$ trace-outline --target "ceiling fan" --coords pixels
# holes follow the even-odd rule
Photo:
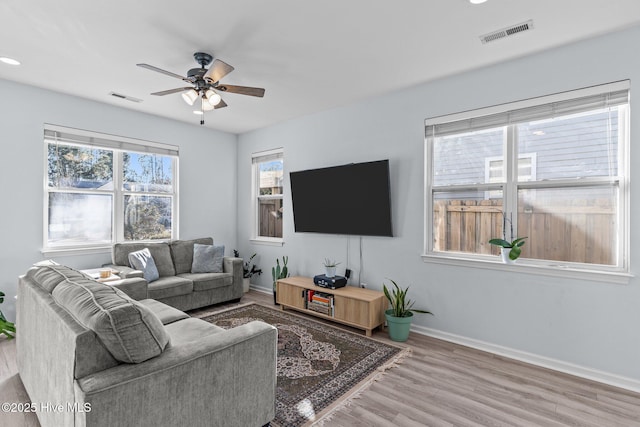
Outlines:
[[[137,64],[137,66],[180,79],[193,86],[184,87],[152,93],[150,95],[161,96],[182,92],[182,97],[187,104],[192,105],[199,99],[201,119],[200,124],[204,126],[204,112],[228,106],[218,92],[226,92],[259,97],[263,97],[266,89],[253,87],[221,84],[220,80],[235,69],[232,66],[218,59],[214,60],[212,54],[197,52],[192,55],[201,68],[194,68],[189,70],[186,77],[143,63]],[[210,69],[205,68],[211,63]]]

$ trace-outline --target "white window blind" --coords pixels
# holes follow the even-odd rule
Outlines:
[[[552,95],[476,110],[470,118],[465,112],[426,120],[426,137],[438,137],[492,128],[542,119],[547,119],[601,109],[609,108],[629,103],[629,81],[623,81],[570,92]],[[566,97],[571,99],[561,99]]]

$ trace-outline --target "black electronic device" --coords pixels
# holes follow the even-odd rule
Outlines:
[[[316,275],[313,279],[314,283],[318,286],[325,288],[335,289],[340,288],[346,286],[347,282],[347,278],[340,276],[328,277],[325,275]]]
[[[376,236],[392,236],[389,159],[371,162],[350,164],[332,167],[291,172],[290,177],[295,232],[309,232],[345,235]],[[328,196],[330,203],[324,201]]]

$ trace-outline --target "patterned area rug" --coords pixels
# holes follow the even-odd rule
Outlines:
[[[377,375],[397,363],[407,354],[409,350],[389,345],[309,319],[299,315],[254,304],[249,305],[213,314],[203,314],[202,319],[227,329],[255,320],[261,320],[277,327],[278,331],[277,385],[276,402],[276,417],[271,424],[284,427],[313,424],[333,410],[347,403],[347,399],[353,396],[365,386],[376,379]]]

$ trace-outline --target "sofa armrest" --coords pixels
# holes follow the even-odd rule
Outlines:
[[[243,271],[243,259],[234,257],[223,257],[223,272],[233,274],[233,283],[242,287]]]
[[[110,268],[119,272],[119,276],[124,279],[133,278],[143,278],[143,272],[139,270],[134,269],[128,266],[117,265],[113,264],[106,264],[102,266],[105,268]]]
[[[264,425],[275,417],[277,329],[259,320],[232,329],[202,337],[195,341],[168,348],[159,356],[139,364],[123,364],[85,377],[76,381],[76,402],[91,404],[91,411],[77,414],[79,425],[105,426],[122,425],[135,413],[137,425],[145,426],[164,425],[209,425],[214,419],[226,426]]]
[[[148,298],[148,283],[143,278],[135,277],[128,278],[111,282],[107,282],[106,284],[122,291],[130,297],[135,300],[143,300]]]

